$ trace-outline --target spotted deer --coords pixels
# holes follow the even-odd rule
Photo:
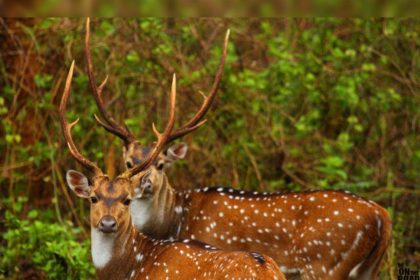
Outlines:
[[[83,174],[73,170],[68,171],[66,177],[69,187],[77,196],[91,200],[90,215],[93,263],[100,279],[264,279],[272,279],[285,280],[284,276],[271,258],[255,252],[241,252],[237,251],[227,252],[197,241],[187,239],[178,241],[171,241],[159,240],[148,237],[134,227],[129,210],[132,197],[133,176],[143,176],[144,172],[154,161],[160,153],[172,131],[174,121],[176,93],[176,80],[174,74],[171,91],[169,120],[163,133],[159,133],[153,124],[153,130],[158,140],[146,159],[140,164],[128,170],[111,180],[97,165],[80,154],[72,139],[71,130],[77,123],[79,119],[68,125],[65,114],[74,68],[74,60],[67,77],[64,91],[60,105],[60,120],[64,136],[72,156],[85,168],[94,174],[89,179]]]
[[[376,279],[381,260],[390,242],[391,236],[391,223],[388,213],[379,205],[350,193],[341,191],[317,191],[294,193],[266,193],[252,192],[223,187],[204,188],[185,191],[177,191],[172,188],[165,173],[165,168],[176,160],[184,158],[187,152],[187,145],[180,143],[169,147],[165,153],[161,153],[141,178],[137,177],[133,186],[133,202],[131,208],[131,216],[136,227],[148,235],[156,238],[177,240],[185,238],[202,241],[227,250],[251,250],[261,252],[272,257],[287,276],[300,276],[304,279]],[[127,169],[144,162],[149,156],[151,149],[147,146],[141,146],[127,127],[118,124],[107,112],[100,93],[104,84],[97,87],[94,77],[89,47],[89,22],[85,40],[86,57],[88,62],[88,73],[92,90],[102,118],[97,120],[103,127],[123,140],[123,156]],[[203,124],[201,120],[209,108],[214,98],[220,82],[226,54],[227,35],[224,42],[223,54],[210,93],[197,113],[183,126],[175,130],[168,137],[168,143],[191,132]]]

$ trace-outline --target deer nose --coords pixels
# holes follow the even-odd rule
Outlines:
[[[109,215],[106,215],[100,220],[99,225],[99,230],[104,233],[111,233],[116,231],[117,229],[117,224],[116,219]]]

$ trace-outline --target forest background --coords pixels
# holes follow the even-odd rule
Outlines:
[[[183,139],[190,147],[186,160],[178,162],[167,171],[174,188],[183,189],[215,185],[225,185],[247,190],[270,191],[300,191],[312,189],[345,189],[377,202],[388,210],[393,220],[393,241],[384,260],[380,279],[396,279],[398,263],[404,263],[413,269],[420,269],[420,224],[419,217],[420,195],[420,124],[420,20],[410,19],[112,19],[92,19],[91,44],[95,73],[99,81],[109,74],[109,80],[103,96],[112,115],[131,129],[142,143],[150,143],[154,140],[151,126],[154,121],[161,128],[166,119],[168,95],[172,72],[178,76],[177,127],[186,121],[203,102],[199,91],[208,92],[221,55],[222,41],[227,28],[232,29],[227,61],[220,89],[205,126]],[[68,168],[82,170],[70,155],[63,138],[58,119],[58,107],[66,74],[72,59],[76,60],[76,70],[67,116],[70,121],[80,116],[80,124],[73,129],[73,138],[84,154],[112,175],[122,170],[120,140],[106,132],[96,124],[93,115],[98,111],[89,90],[83,48],[85,19],[51,18],[45,19],[0,19],[0,264],[0,279],[78,279],[95,278],[90,257],[88,204],[69,194],[64,175]]]

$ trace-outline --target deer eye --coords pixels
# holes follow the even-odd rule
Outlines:
[[[96,203],[98,202],[98,199],[95,197],[90,197],[91,203],[95,204]]]
[[[158,162],[156,167],[158,170],[162,170],[164,167],[164,162]]]
[[[131,199],[127,198],[123,201],[123,203],[124,205],[129,206],[131,201]]]
[[[129,161],[127,161],[126,164],[127,168],[132,168],[133,166],[133,164]]]

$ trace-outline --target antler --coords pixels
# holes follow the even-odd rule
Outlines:
[[[122,176],[125,177],[131,177],[148,168],[155,160],[165,145],[169,140],[169,135],[170,137],[174,124],[175,116],[176,94],[176,77],[174,73],[173,77],[171,90],[170,103],[170,108],[169,119],[165,129],[163,133],[158,132],[153,122],[153,131],[157,138],[157,141],[151,152],[148,155],[146,159],[142,161],[142,163],[126,171]]]
[[[108,77],[105,78],[101,85],[97,88],[95,78],[93,74],[93,69],[89,43],[90,39],[90,20],[88,17],[86,24],[85,49],[85,54],[87,62],[89,79],[93,94],[101,116],[104,120],[103,122],[99,117],[95,115],[95,118],[98,123],[108,131],[114,134],[123,140],[126,145],[133,142],[136,142],[136,138],[127,127],[119,125],[108,113],[102,100],[101,94],[104,86],[105,86]],[[204,124],[207,120],[201,120],[209,109],[216,95],[220,82],[224,68],[225,60],[227,53],[227,48],[230,31],[228,28],[225,36],[222,55],[209,96],[204,96],[204,101],[202,105],[195,115],[183,126],[172,132],[168,137],[168,143],[189,133],[195,130]]]
[[[195,130],[205,123],[207,119],[201,120],[207,112],[212,104],[218,90],[223,72],[224,68],[225,60],[227,53],[227,49],[230,32],[230,30],[228,29],[225,36],[222,55],[221,60],[218,67],[213,84],[208,97],[201,93],[204,97],[204,101],[201,107],[193,117],[183,126],[175,130],[169,137],[168,143],[187,134]]]
[[[63,94],[60,104],[59,111],[60,121],[63,132],[68,146],[73,157],[83,166],[90,171],[96,175],[94,176],[99,176],[103,174],[102,170],[94,163],[90,161],[80,154],[76,147],[74,143],[71,135],[71,131],[72,127],[78,123],[79,119],[77,119],[73,122],[68,125],[65,114],[68,99],[70,91],[71,85],[74,69],[75,61],[74,63],[74,59],[69,70],[67,77]]]
[[[120,138],[127,144],[136,141],[135,137],[127,128],[122,126],[117,123],[107,111],[103,102],[101,94],[109,76],[106,77],[99,87],[97,87],[96,80],[93,71],[92,61],[89,42],[90,40],[90,18],[87,18],[86,25],[85,48],[85,53],[87,64],[87,68],[89,80],[93,95],[101,115],[105,122],[99,119],[99,117],[95,115],[95,118],[99,124],[105,128],[108,131],[116,135]]]

